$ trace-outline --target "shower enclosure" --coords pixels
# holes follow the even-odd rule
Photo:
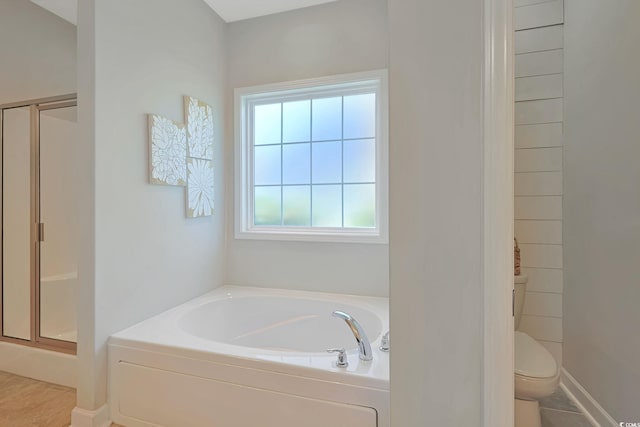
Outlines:
[[[77,280],[76,205],[75,149],[77,142],[77,97],[74,94],[15,103],[0,106],[1,182],[1,212],[2,242],[1,246],[0,340],[30,346],[71,353],[76,351],[76,304],[75,289]]]

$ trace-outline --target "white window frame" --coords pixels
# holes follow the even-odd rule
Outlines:
[[[373,71],[340,75],[234,89],[235,103],[235,238],[242,239],[281,240],[356,243],[369,243],[388,244],[388,73],[386,69]],[[333,228],[286,226],[255,226],[253,218],[253,149],[249,132],[249,108],[256,103],[271,100],[276,102],[310,96],[329,95],[333,92],[342,95],[344,91],[355,91],[374,88],[376,93],[376,228]]]

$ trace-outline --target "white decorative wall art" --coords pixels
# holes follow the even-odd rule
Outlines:
[[[182,186],[186,185],[186,165],[184,160],[186,157],[186,130],[184,125],[158,115],[149,114],[148,118],[150,141],[150,180],[151,184]]]
[[[192,218],[204,216],[209,216],[213,214],[213,204],[214,200],[213,187],[212,183],[214,178],[212,161],[204,159],[188,158],[187,163],[188,176],[187,181],[187,217]]]
[[[179,123],[155,114],[148,114],[149,128],[150,166],[150,183],[162,185],[186,186],[186,208],[188,218],[212,216],[214,208],[214,183],[213,154],[214,131],[213,124],[213,111],[211,106],[193,97],[185,96],[184,101],[186,124]]]
[[[184,100],[185,106],[185,114],[187,122],[188,143],[187,150],[188,148],[187,157],[213,160],[213,114],[212,107],[201,101],[192,97],[185,96]]]

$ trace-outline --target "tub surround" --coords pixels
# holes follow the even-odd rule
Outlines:
[[[136,419],[143,419],[157,426],[164,415],[178,424],[185,422],[185,413],[193,414],[202,423],[213,422],[212,413],[224,424],[225,417],[234,415],[231,419],[250,423],[248,416],[228,413],[228,408],[237,406],[245,399],[257,399],[256,413],[262,416],[262,425],[271,425],[279,405],[299,405],[307,411],[323,413],[312,424],[342,419],[352,420],[354,426],[371,426],[371,407],[377,414],[377,426],[389,426],[389,354],[378,350],[383,333],[388,329],[388,299],[257,288],[225,286],[113,335],[109,341],[110,403],[112,420],[136,427]],[[342,320],[332,317],[333,309],[350,312],[361,322],[370,338],[375,358],[370,362],[359,361],[355,338]],[[146,399],[171,399],[172,411],[155,413],[145,410]],[[350,366],[342,368],[336,366],[336,355],[327,353],[326,348],[345,347]],[[287,421],[294,422],[305,414],[292,410],[287,412]],[[187,394],[192,401],[196,391],[198,405],[204,405],[207,411],[180,396]],[[217,393],[217,398],[212,400],[206,397]],[[134,381],[136,393],[130,391]],[[274,406],[263,406],[262,401]]]

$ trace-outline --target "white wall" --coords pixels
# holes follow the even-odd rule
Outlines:
[[[618,422],[638,422],[640,418],[638,403],[640,380],[640,341],[638,337],[640,290],[637,271],[640,258],[640,169],[640,121],[638,117],[638,101],[640,97],[640,58],[637,54],[640,43],[640,1],[622,0],[613,3],[596,0],[567,0],[565,22],[565,77],[564,248],[564,367]]]
[[[520,244],[522,273],[528,274],[527,292],[520,329],[535,338],[552,353],[561,366],[562,360],[562,263],[562,165],[563,125],[562,121],[563,81],[563,0],[516,0],[515,5],[515,75],[516,118],[515,139],[515,234]]]
[[[0,5],[0,40],[0,58],[2,58],[2,69],[0,73],[0,104],[71,93],[76,91],[76,30],[74,26],[51,13],[28,1],[18,0],[1,0]]]
[[[483,127],[482,123],[483,29],[484,4],[475,0],[428,2],[421,0],[389,0],[391,121],[390,152],[391,181],[390,268],[391,325],[394,347],[391,354],[392,426],[479,426],[483,417],[482,375],[483,367],[482,219],[483,211],[482,191]]]
[[[233,201],[233,88],[338,74],[388,68],[387,8],[385,0],[344,0],[339,2],[229,24],[228,52],[227,145],[227,181],[226,196],[228,201]],[[233,203],[227,203],[228,254],[226,283],[231,284],[347,293],[380,296],[388,296],[388,245],[374,244],[344,244],[243,240],[233,238],[234,218]]]
[[[80,56],[79,109],[82,138],[86,145],[79,153],[82,163],[81,211],[86,214],[81,224],[84,250],[79,267],[81,294],[79,313],[79,344],[80,378],[78,389],[78,407],[86,409],[96,409],[106,402],[107,340],[110,334],[208,291],[222,283],[224,259],[224,125],[223,120],[226,71],[226,25],[202,0],[132,0],[122,9],[122,3],[108,0],[80,1],[79,22],[79,52]],[[185,188],[149,185],[148,178],[147,113],[157,113],[175,120],[184,120],[182,95],[198,97],[213,106],[215,125],[215,180],[216,212],[213,217],[191,220],[185,218]]]

